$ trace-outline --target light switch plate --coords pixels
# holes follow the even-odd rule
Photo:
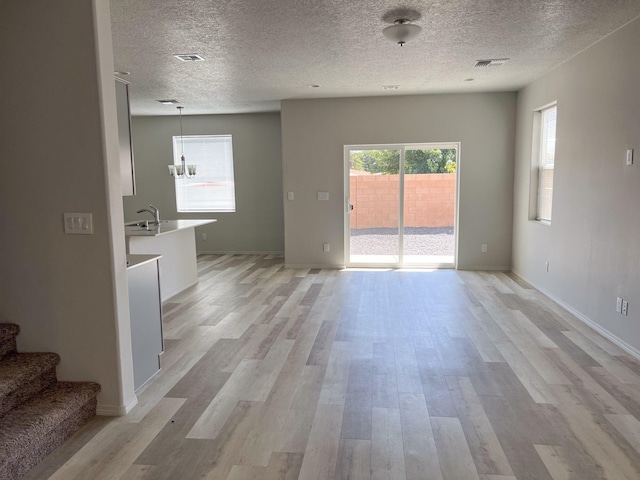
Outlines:
[[[64,232],[67,234],[93,234],[92,217],[92,213],[64,213]]]
[[[633,156],[634,150],[632,149],[627,149],[626,156],[626,166],[629,166],[633,165]]]
[[[290,201],[294,200],[294,192],[287,192],[287,199]]]
[[[623,300],[621,297],[617,297],[616,308],[616,312],[618,313],[622,313],[622,304]]]

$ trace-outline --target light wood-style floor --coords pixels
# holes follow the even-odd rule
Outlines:
[[[354,271],[285,269],[280,258],[265,256],[203,256],[199,258],[200,284],[165,304],[166,351],[162,371],[138,396],[140,404],[125,418],[97,418],[29,474],[29,479],[137,479],[170,480],[369,479],[541,480],[640,479],[640,363],[515,277],[502,273],[439,271]]]

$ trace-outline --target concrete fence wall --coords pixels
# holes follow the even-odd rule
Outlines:
[[[404,227],[432,227],[453,226],[455,217],[456,174],[405,174]],[[350,180],[350,200],[354,208],[351,213],[350,223],[351,229],[378,228],[394,228],[398,226],[399,218],[399,175],[351,175]]]

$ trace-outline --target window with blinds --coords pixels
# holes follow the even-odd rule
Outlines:
[[[540,123],[539,128],[539,145],[537,199],[536,220],[551,223],[552,209],[553,189],[556,137],[557,104],[538,111],[537,119]]]
[[[197,168],[196,176],[192,178],[183,178],[175,181],[177,212],[235,212],[236,207],[232,141],[232,135],[218,135],[214,136],[173,136],[174,164],[178,165],[183,151],[186,158],[187,164],[195,164]]]

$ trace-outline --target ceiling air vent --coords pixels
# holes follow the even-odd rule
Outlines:
[[[164,105],[176,105],[180,103],[178,100],[174,99],[161,99],[156,101]]]
[[[194,61],[192,62],[199,61],[204,61],[203,57],[197,54],[176,54],[175,57],[182,61],[189,62]]]
[[[508,58],[503,58],[501,59],[490,59],[478,60],[474,66],[474,67],[478,68],[489,67],[494,67],[501,66],[509,60]]]

